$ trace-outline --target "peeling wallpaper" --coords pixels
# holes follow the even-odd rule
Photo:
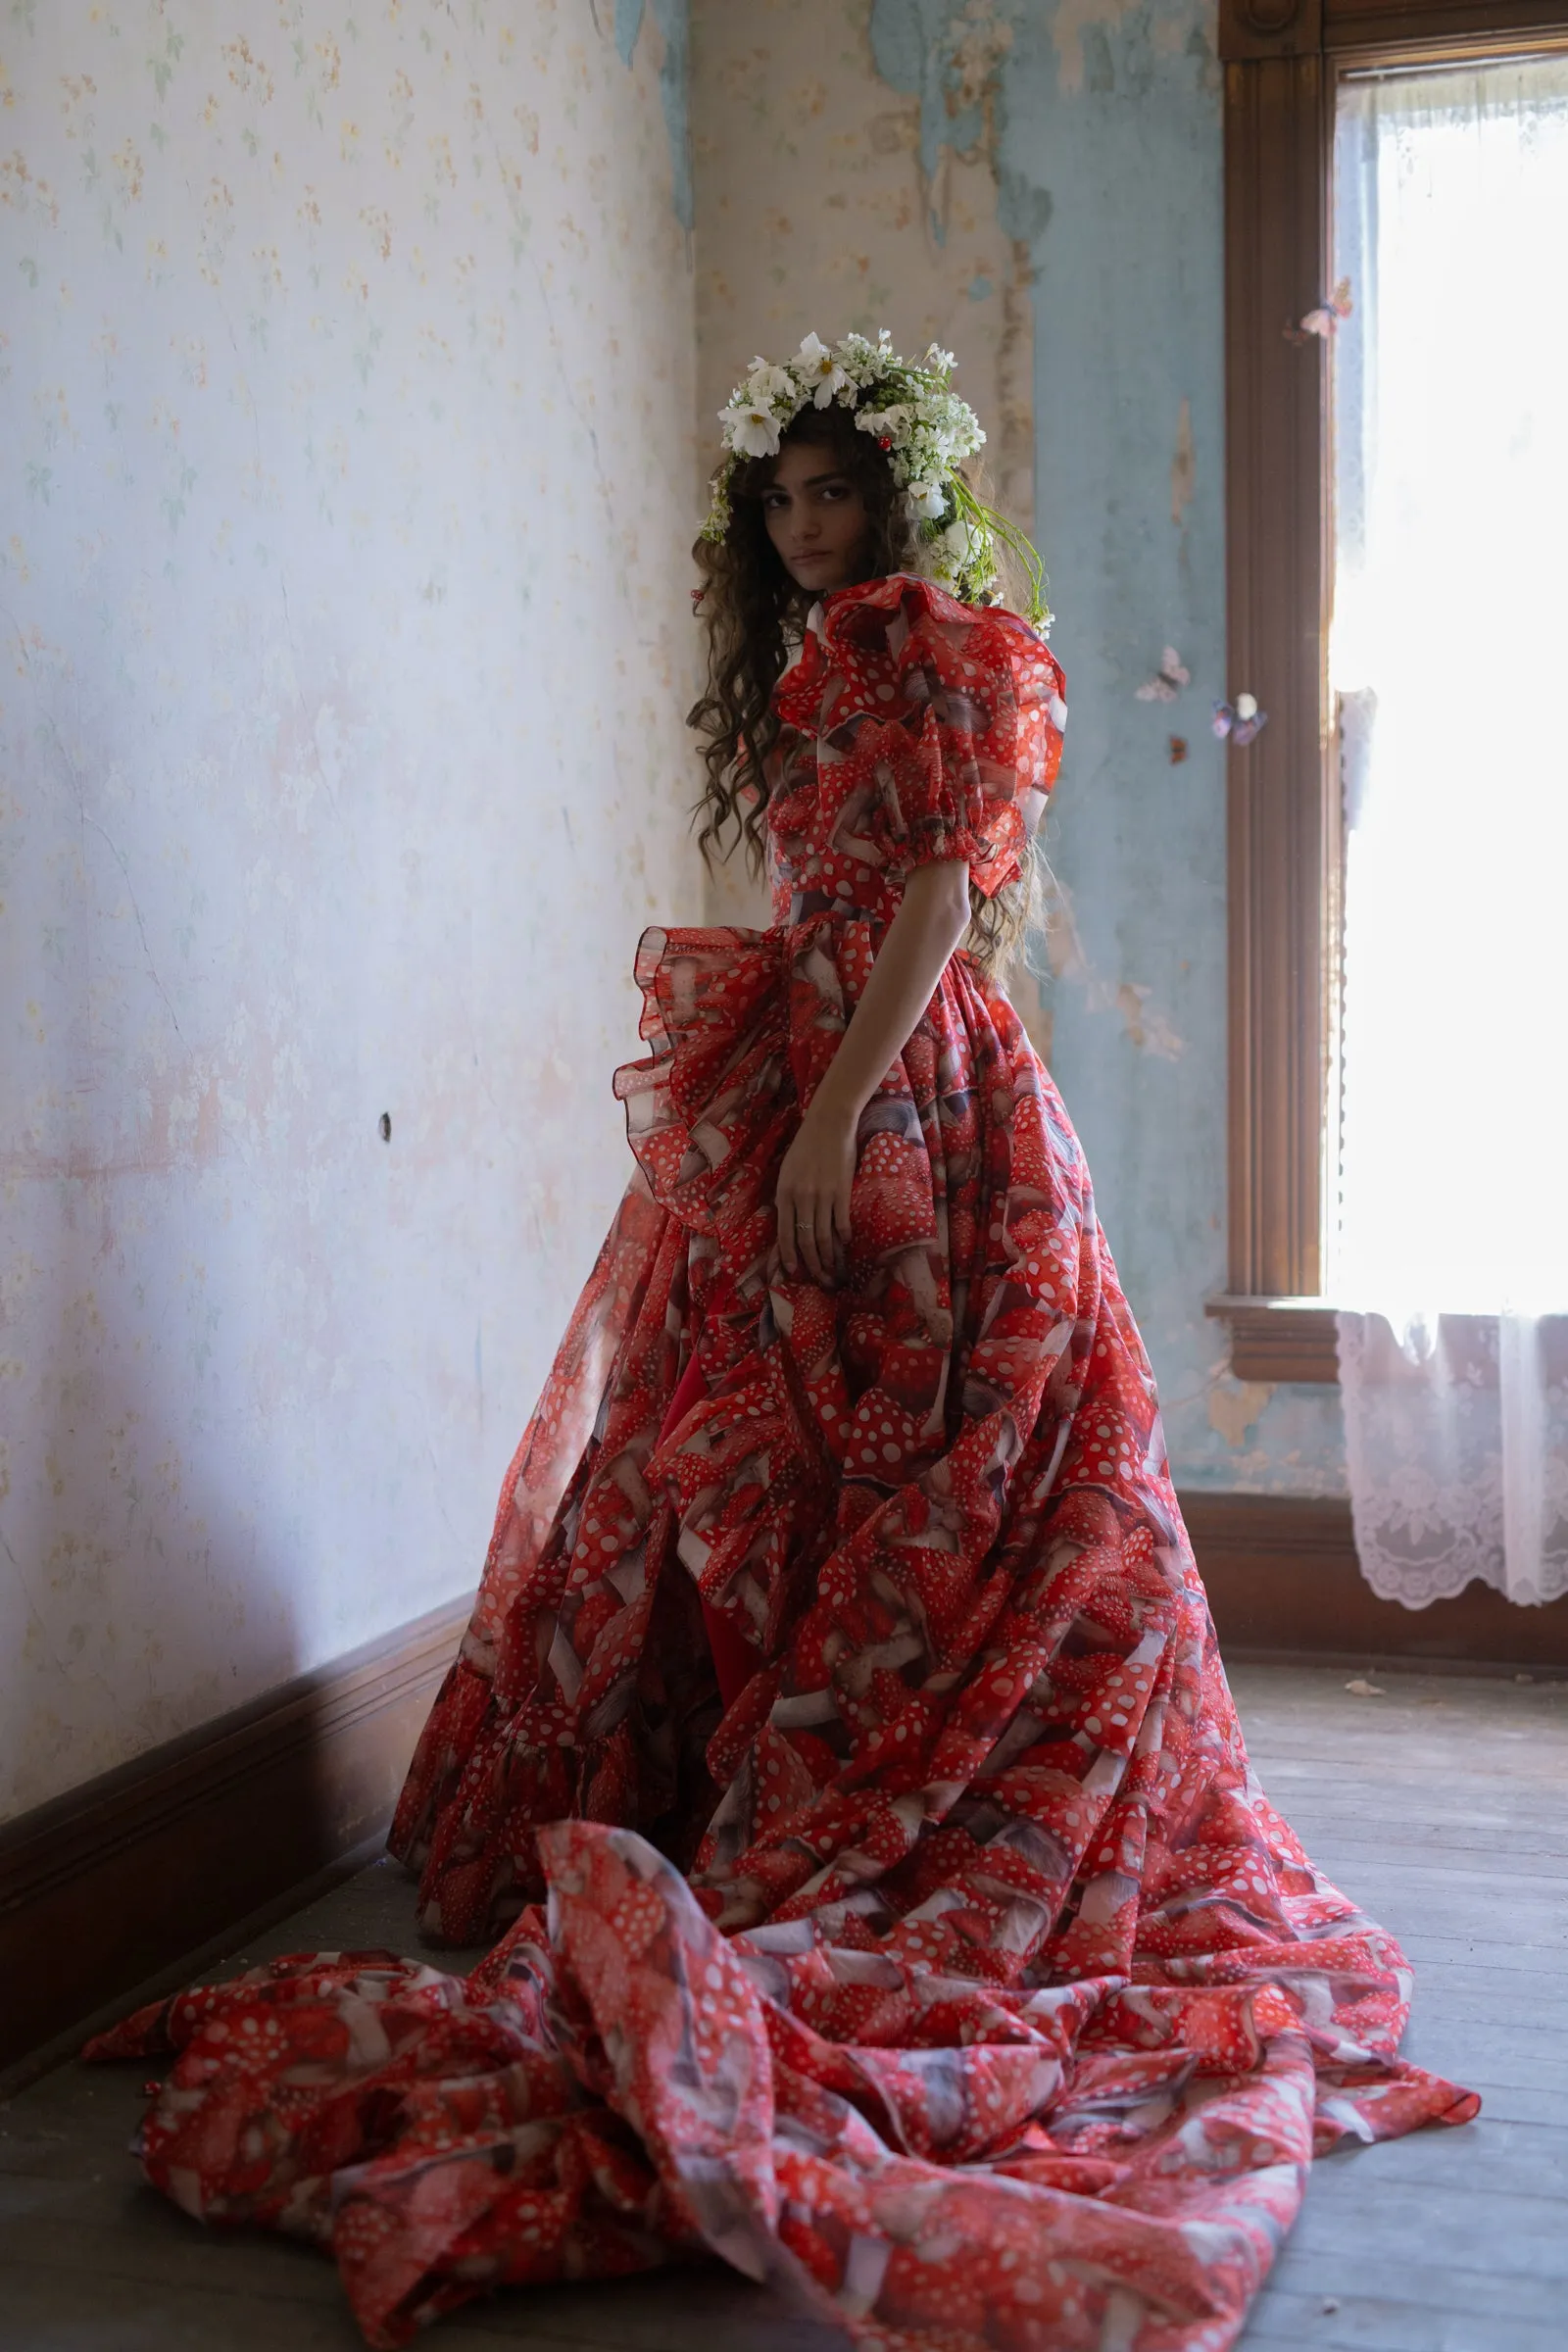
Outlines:
[[[716,413],[755,353],[793,350],[810,327],[827,337],[889,326],[902,350],[922,350],[933,338],[960,354],[959,387],[986,422],[991,485],[1007,509],[1027,522],[1033,503],[1030,263],[1000,222],[990,78],[946,139],[928,138],[922,95],[923,44],[871,0],[693,0],[691,116],[696,193],[699,451],[710,469],[718,455]],[[766,893],[728,867],[710,879],[710,919],[765,923]],[[897,80],[878,74],[872,43]]]
[[[0,1036],[4,1042],[0,1196],[0,1811],[27,1806],[472,1587],[500,1475],[629,1167],[609,1071],[636,1046],[631,949],[651,916],[692,919],[689,559],[698,466],[681,9],[496,0],[17,0],[0,27]]]
[[[1176,1480],[1186,1486],[1317,1494],[1345,1491],[1338,1390],[1239,1384],[1228,1373],[1225,1334],[1201,1309],[1226,1282],[1226,971],[1224,752],[1207,725],[1213,701],[1256,682],[1224,677],[1222,81],[1212,0],[1059,0],[1017,8],[997,100],[1000,184],[1036,269],[1035,399],[1040,517],[1069,692],[1068,756],[1047,849],[1064,900],[1052,944],[1052,1067],[1086,1145],[1102,1217],[1157,1373]],[[1137,701],[1168,643],[1177,647],[1193,682],[1173,703]]]
[[[888,326],[906,350],[936,336],[959,354],[959,385],[992,433],[993,481],[1015,515],[1034,518],[1058,618],[1052,640],[1066,668],[1072,719],[1046,847],[1056,886],[1046,981],[1019,974],[1012,993],[1084,1138],[1103,1220],[1159,1377],[1174,1469],[1186,1485],[1315,1494],[1344,1492],[1338,1392],[1239,1384],[1228,1375],[1224,1335],[1201,1308],[1225,1284],[1225,866],[1223,756],[1207,725],[1212,701],[1256,681],[1224,678],[1221,101],[1212,0],[693,0],[691,115],[696,160],[700,437],[712,448],[712,414],[753,352],[790,349],[804,331]],[[1136,700],[1171,642],[1192,671],[1192,686],[1170,705]],[[757,900],[727,874],[709,894],[713,912],[749,920]]]
[[[688,0],[654,0],[654,8],[664,45],[659,70],[661,96],[670,147],[672,183],[671,202],[679,223],[690,232],[695,222],[688,114],[689,76],[688,39],[689,33]],[[646,10],[646,0],[616,0],[615,42],[623,63],[630,67],[638,44]]]
[[[987,418],[993,483],[1022,516],[1030,512],[1033,458],[1028,261],[999,222],[997,179],[989,131],[990,84],[942,144],[926,138],[916,63],[908,43],[890,40],[872,0],[750,0],[743,8],[698,0],[693,10],[692,120],[697,200],[700,432],[705,456],[718,441],[714,415],[755,351],[792,350],[812,323],[826,336],[889,325],[904,349],[921,348],[934,338],[961,351],[961,387]],[[873,63],[873,17],[878,47],[908,70],[908,84],[881,79]]]

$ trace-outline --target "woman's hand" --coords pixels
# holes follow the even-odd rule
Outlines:
[[[808,1109],[781,1165],[776,1190],[778,1244],[785,1274],[795,1280],[803,1263],[811,1281],[830,1288],[842,1271],[851,1231],[850,1205],[857,1154],[857,1116],[819,1094]]]
[[[810,1279],[828,1288],[842,1267],[851,1232],[850,1205],[859,1115],[906,1046],[969,920],[968,870],[964,860],[946,860],[916,868],[909,876],[854,1014],[781,1164],[776,1193],[780,1256],[787,1275],[794,1279],[803,1260]]]

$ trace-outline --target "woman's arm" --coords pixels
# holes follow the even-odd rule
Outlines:
[[[794,1279],[803,1261],[811,1280],[831,1284],[850,1234],[850,1201],[858,1116],[911,1035],[970,919],[967,864],[960,859],[918,867],[910,874],[853,1018],[781,1163],[776,1193],[780,1256],[786,1273]]]

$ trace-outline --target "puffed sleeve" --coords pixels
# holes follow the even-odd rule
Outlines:
[[[1023,620],[1004,609],[963,606],[933,583],[899,574],[832,600],[828,650],[845,685],[837,721],[870,770],[866,825],[888,868],[906,873],[922,864],[965,858],[972,882],[988,897],[1020,875],[1024,855],[1058,770],[1065,714],[1062,672],[1049,650]]]

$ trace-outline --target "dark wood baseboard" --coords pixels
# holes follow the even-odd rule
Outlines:
[[[1187,1492],[1180,1498],[1223,1649],[1331,1662],[1353,1656],[1364,1661],[1568,1673],[1568,1597],[1541,1607],[1522,1607],[1477,1582],[1456,1596],[1414,1611],[1379,1597],[1361,1576],[1354,1547],[1349,1504],[1346,1500]]]
[[[0,1828],[0,2069],[19,2059],[373,1840],[384,1831],[431,1697],[454,1653],[471,1603],[437,1610]]]

